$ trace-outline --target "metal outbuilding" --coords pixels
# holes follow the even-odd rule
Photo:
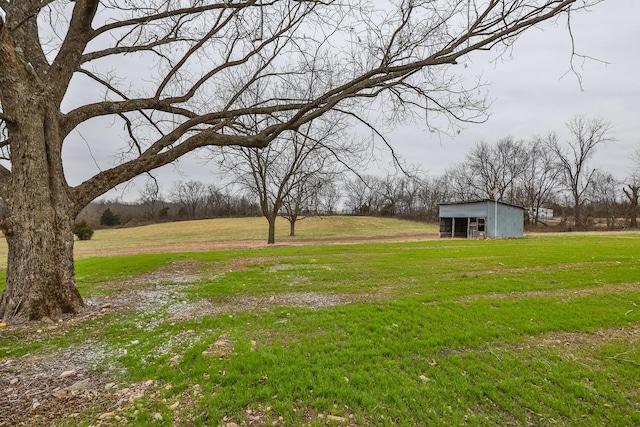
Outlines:
[[[476,201],[444,203],[439,205],[440,237],[480,239],[489,238],[522,238],[524,230],[524,208],[514,205],[488,199]]]

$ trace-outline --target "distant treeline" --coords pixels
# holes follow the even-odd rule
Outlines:
[[[458,194],[454,190],[458,187],[451,184],[456,178],[446,174],[437,178],[379,177],[367,175],[337,183],[334,187],[335,191],[328,195],[335,202],[331,205],[323,201],[324,193],[319,193],[316,197],[307,199],[307,204],[302,210],[303,216],[331,215],[335,214],[391,217],[431,222],[438,222],[438,204],[458,200],[483,198],[481,193]],[[262,216],[257,198],[240,190],[229,187],[225,190],[197,181],[177,181],[165,197],[160,191],[141,191],[139,199],[134,202],[100,199],[93,202],[80,213],[78,220],[85,220],[94,227],[107,226],[133,226],[159,222],[225,217],[249,217]],[[630,205],[621,197],[594,198],[583,204],[585,223],[580,229],[618,229],[630,226]],[[570,203],[563,203],[560,196],[548,201],[544,206],[554,211],[554,221],[545,222],[541,220],[538,225],[545,228],[571,230],[576,228],[572,221],[574,212]],[[514,186],[512,191],[505,195],[504,200],[515,205],[526,206],[524,194]],[[534,226],[534,218],[526,214],[527,222]]]

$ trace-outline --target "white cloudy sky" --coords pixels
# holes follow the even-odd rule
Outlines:
[[[631,166],[629,151],[640,145],[640,1],[620,0],[606,0],[592,8],[592,13],[575,14],[572,26],[577,52],[605,62],[576,60],[575,64],[583,79],[582,90],[575,75],[566,74],[571,56],[571,41],[566,29],[566,21],[546,25],[539,30],[533,30],[523,35],[516,45],[511,60],[494,66],[479,56],[473,63],[483,70],[483,76],[491,82],[490,96],[493,101],[491,116],[487,122],[479,125],[470,125],[455,138],[439,138],[414,128],[403,128],[397,131],[392,140],[398,143],[407,140],[414,142],[402,152],[437,176],[449,165],[458,161],[478,141],[491,142],[506,136],[528,139],[555,129],[561,136],[565,130],[565,122],[579,113],[588,117],[601,117],[611,121],[616,141],[598,150],[592,164],[622,179]]]
[[[571,41],[566,28],[566,19],[554,24],[548,23],[523,35],[517,43],[509,60],[494,64],[489,62],[495,55],[477,55],[472,57],[472,69],[483,75],[490,84],[489,95],[493,102],[489,120],[484,124],[469,125],[455,138],[432,134],[420,123],[398,127],[388,135],[388,139],[403,158],[435,177],[448,167],[462,160],[471,147],[478,141],[492,142],[507,136],[525,140],[554,130],[562,135],[565,129],[565,122],[577,114],[608,119],[612,122],[616,141],[599,150],[592,165],[612,173],[619,178],[625,177],[631,166],[628,153],[640,144],[640,0],[606,0],[592,8],[592,12],[574,15],[572,25],[577,52],[600,60],[576,61],[576,65],[583,78],[582,90],[575,75],[567,74],[571,57]],[[99,148],[93,148],[96,163],[89,155],[87,146],[76,136],[72,150],[66,150],[66,174],[71,185],[76,185],[101,168],[108,168],[113,162],[100,156]],[[179,162],[178,166],[167,166],[155,172],[166,194],[173,181],[191,179],[214,183],[213,167],[188,158]],[[132,201],[138,196],[134,186],[121,185],[107,194],[109,198],[120,197]]]

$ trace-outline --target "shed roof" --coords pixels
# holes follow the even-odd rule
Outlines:
[[[488,199],[482,199],[466,201],[457,201],[453,202],[439,203],[438,206],[458,205],[478,203],[483,203],[488,202],[495,203],[494,199],[490,199],[486,198]],[[503,205],[525,210],[523,207],[516,205],[499,201],[496,203]]]

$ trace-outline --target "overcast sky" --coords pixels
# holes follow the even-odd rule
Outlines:
[[[510,59],[496,64],[489,62],[496,55],[480,54],[472,56],[471,71],[479,73],[490,83],[489,96],[492,101],[489,120],[485,123],[465,126],[460,134],[453,138],[427,132],[425,125],[420,123],[398,127],[388,135],[388,139],[402,157],[432,176],[438,176],[448,167],[462,160],[477,141],[493,142],[510,135],[518,139],[529,139],[553,130],[564,136],[566,128],[564,123],[578,114],[593,118],[604,118],[611,121],[617,141],[599,149],[593,161],[593,166],[623,178],[631,168],[629,153],[640,145],[640,27],[640,1],[620,0],[607,0],[592,8],[592,13],[580,13],[573,16],[572,27],[577,52],[599,60],[574,61],[583,78],[582,89],[575,74],[567,73],[571,56],[571,40],[566,28],[566,19],[526,32],[516,44]],[[100,152],[93,152],[96,162],[88,156],[88,147],[75,136],[75,150],[66,150],[66,174],[71,185],[76,185],[101,168],[110,167],[113,163],[100,157]],[[189,158],[156,171],[165,196],[174,180],[198,180],[208,183],[216,183],[212,167]],[[107,194],[109,198],[122,197],[126,200],[135,200],[138,196],[135,187],[122,185]],[[138,186],[145,181],[138,179]]]
[[[574,60],[583,79],[582,90],[575,75],[565,73],[570,69],[571,41],[566,29],[566,20],[553,24],[545,24],[541,30],[534,29],[524,34],[516,44],[511,60],[494,65],[487,63],[487,58],[477,57],[473,64],[483,71],[483,76],[491,82],[489,94],[493,101],[488,122],[477,125],[468,125],[456,138],[439,138],[420,129],[404,127],[396,131],[391,139],[398,147],[402,141],[411,141],[410,148],[402,150],[408,158],[421,165],[433,175],[439,175],[450,165],[460,160],[477,141],[493,142],[508,135],[520,139],[527,139],[555,130],[562,136],[566,130],[565,122],[578,114],[591,118],[600,117],[611,121],[617,141],[599,149],[592,165],[623,179],[631,167],[629,152],[640,144],[640,1],[607,0],[591,8],[592,12],[573,15],[572,28],[577,52],[605,62]]]

